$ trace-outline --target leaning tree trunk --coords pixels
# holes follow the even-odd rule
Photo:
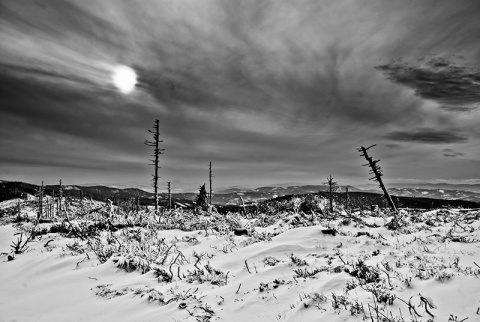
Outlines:
[[[388,202],[391,209],[395,212],[397,211],[396,207],[382,180],[381,178],[383,175],[382,171],[379,165],[376,164],[381,160],[376,160],[374,161],[372,157],[368,156],[367,150],[376,145],[373,145],[367,148],[361,147],[358,151],[363,153],[361,155],[365,157],[368,162],[368,164],[363,165],[365,166],[369,166],[371,169],[370,174],[374,174],[374,177],[373,177],[368,180],[373,180],[377,182],[382,190],[384,194],[384,195]]]

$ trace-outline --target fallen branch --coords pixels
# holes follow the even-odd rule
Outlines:
[[[44,247],[47,247],[50,242],[54,241],[54,239],[51,239],[47,241],[44,245]]]
[[[13,250],[15,254],[20,254],[27,250],[28,249],[27,244],[33,239],[35,232],[35,230],[40,220],[40,216],[36,222],[31,232],[29,237],[22,243],[23,233],[21,233],[19,239],[17,236],[17,241],[12,243],[10,246]]]
[[[251,273],[246,259],[245,261],[245,265],[248,272],[248,273],[252,274]]]

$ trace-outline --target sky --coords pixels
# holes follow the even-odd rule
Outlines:
[[[255,1],[211,0],[125,0],[39,1],[0,0],[0,179],[53,184],[61,180],[66,184],[105,184],[123,186],[148,186],[153,168],[149,163],[151,148],[145,145],[155,120],[159,119],[161,144],[165,151],[160,158],[160,188],[170,181],[174,189],[194,188],[208,181],[208,163],[212,162],[214,187],[240,186],[253,187],[278,183],[322,184],[330,174],[342,185],[368,183],[369,173],[357,148],[377,144],[368,152],[380,162],[386,182],[480,182],[480,47],[478,40],[480,33],[480,2],[467,0],[384,1],[380,0],[274,0]],[[121,92],[112,82],[112,74],[117,66],[130,66],[137,74],[137,87],[130,93]]]

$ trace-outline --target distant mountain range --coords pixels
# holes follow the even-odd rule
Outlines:
[[[416,184],[400,183],[396,183],[391,185],[392,187],[401,188],[423,189],[436,190],[445,190],[466,191],[480,193],[480,184],[462,184],[440,183],[422,183]]]
[[[291,195],[317,193],[321,191],[328,191],[328,185],[296,185],[287,187],[275,186],[269,186],[249,189],[238,187],[227,188],[214,192],[212,203],[219,205],[239,205],[243,202],[253,202]],[[425,184],[415,185],[407,184],[403,187],[393,187],[388,189],[391,195],[400,197],[427,198],[445,200],[462,200],[475,202],[480,204],[480,185]],[[83,195],[97,200],[139,198],[142,204],[149,204],[153,202],[154,194],[138,188],[118,188],[99,185],[91,186],[65,185],[63,189],[65,195],[76,197]],[[26,194],[34,195],[39,186],[28,183],[5,181],[1,180],[0,185],[0,201],[22,196]],[[172,201],[187,204],[194,201],[198,193],[193,191],[183,193],[172,193]],[[350,193],[382,193],[377,189],[360,189],[352,186],[348,186]],[[45,190],[47,195],[58,194],[59,185],[46,185]],[[160,204],[166,205],[168,201],[168,195],[164,193],[159,193]],[[346,186],[337,187],[337,192],[345,192]]]
[[[424,183],[419,184],[390,184],[388,190],[391,195],[407,197],[420,197],[437,199],[448,200],[466,200],[480,203],[480,184],[458,184],[440,183],[436,184]],[[374,192],[380,192],[380,189],[376,188],[364,188],[363,191]]]

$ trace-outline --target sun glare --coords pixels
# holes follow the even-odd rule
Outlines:
[[[117,67],[113,70],[112,77],[113,84],[123,93],[128,94],[134,89],[137,82],[137,76],[134,70],[127,66],[122,65]]]

